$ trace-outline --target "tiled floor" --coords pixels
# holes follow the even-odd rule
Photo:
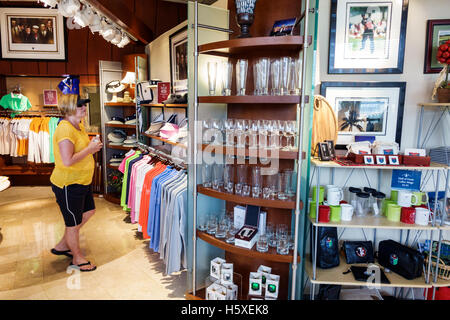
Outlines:
[[[95,198],[97,213],[83,228],[80,235],[80,242],[82,250],[89,259],[99,267],[91,273],[80,273],[69,268],[70,258],[54,256],[49,251],[60,239],[64,231],[64,224],[50,187],[12,187],[0,193],[0,300],[15,299],[84,299],[92,300],[99,299],[183,299],[186,286],[186,271],[169,276],[163,274],[164,264],[159,258],[159,253],[154,253],[148,249],[148,241],[141,240],[137,235],[137,226],[127,222],[128,215],[118,206],[108,202],[102,198]]]

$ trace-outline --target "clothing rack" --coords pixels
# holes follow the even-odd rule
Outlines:
[[[56,110],[42,110],[44,111],[33,110],[21,112],[19,112],[15,110],[3,109],[4,110],[0,110],[0,116],[9,116],[13,113],[18,113],[14,116],[18,117],[23,116],[41,116],[60,117],[64,117],[61,113]]]
[[[187,169],[187,166],[184,160],[161,151],[140,142],[137,142],[137,146],[140,150],[145,152],[146,150],[151,156],[155,156],[165,159],[163,160],[167,160],[170,162],[176,167],[180,169]]]

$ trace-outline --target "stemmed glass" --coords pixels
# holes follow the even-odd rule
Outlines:
[[[202,139],[204,144],[207,144],[211,142],[211,132],[212,131],[208,130],[212,128],[212,120],[208,119],[207,120],[203,120],[203,132]]]
[[[294,139],[297,133],[297,121],[293,120],[295,121],[288,121],[289,124],[288,125],[286,129],[286,130],[288,134],[289,141],[288,144],[290,150],[294,150],[296,149],[294,145]]]
[[[258,120],[251,120],[249,124],[250,137],[249,138],[249,149],[254,149],[258,147]]]
[[[279,147],[279,131],[280,133],[279,125],[277,120],[272,120],[269,122],[270,142],[269,148],[272,149],[278,149]]]
[[[223,121],[220,119],[213,119],[212,122],[212,126],[214,139],[213,144],[216,145],[222,145],[223,141],[222,130],[223,132]]]
[[[268,120],[257,120],[258,131],[259,139],[259,144],[260,148],[265,149],[266,149],[268,144],[267,140],[268,136],[267,126]]]
[[[244,133],[245,129],[245,120],[241,119],[237,119],[235,123],[235,130],[237,138],[237,143],[236,147],[241,148],[245,147],[245,137]]]

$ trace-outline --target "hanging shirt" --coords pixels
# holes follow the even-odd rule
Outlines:
[[[50,152],[49,157],[49,161],[50,163],[54,163],[55,161],[53,147],[53,137],[56,129],[58,125],[59,120],[60,119],[56,117],[52,117],[49,122],[49,139],[50,149],[49,147]]]
[[[0,103],[1,106],[6,109],[9,109],[20,112],[25,111],[31,108],[31,104],[28,98],[21,94],[17,94],[12,93],[5,95],[1,98]],[[12,112],[11,117],[13,117],[17,114]]]
[[[128,174],[129,166],[130,161],[131,161],[140,156],[141,152],[140,151],[136,151],[135,154],[128,158],[125,162],[125,169],[123,173],[122,187],[121,194],[121,201],[120,205],[122,206],[124,210],[128,211],[128,209],[126,205],[126,190]]]

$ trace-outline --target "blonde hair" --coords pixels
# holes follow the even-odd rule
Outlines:
[[[74,94],[65,94],[60,97],[59,101],[58,108],[60,111],[64,116],[68,116],[76,114],[77,108],[77,106],[78,96]]]

